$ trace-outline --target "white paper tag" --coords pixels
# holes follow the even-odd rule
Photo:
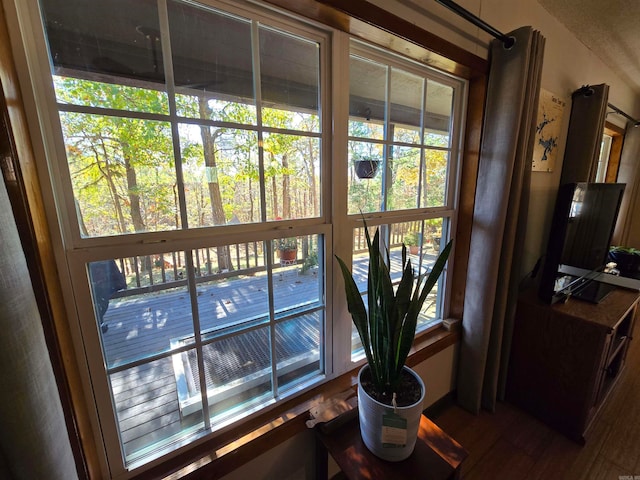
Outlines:
[[[388,448],[395,448],[404,447],[407,442],[407,423],[406,419],[393,413],[383,415],[382,438],[383,447]]]

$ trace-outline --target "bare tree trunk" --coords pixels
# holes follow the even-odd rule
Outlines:
[[[174,196],[174,220],[176,229],[178,229],[180,225],[179,208],[179,201],[177,188],[177,184],[175,182],[172,187],[173,192]]]
[[[307,167],[307,172],[309,184],[310,197],[312,208],[312,213],[315,218],[319,215],[319,208],[317,194],[317,184],[314,169],[315,157],[314,159],[313,140],[309,138],[309,146],[307,155],[303,157],[308,158]]]
[[[135,169],[132,165],[128,157],[125,157],[125,162],[124,160],[126,175],[128,196],[130,205],[130,213],[135,232],[145,231],[145,227],[140,206],[140,197],[138,193],[137,177]]]
[[[255,205],[254,207],[253,190],[253,183],[250,177],[248,180],[249,184],[248,185],[248,194],[250,206],[249,218],[250,222],[254,222],[254,211]]]
[[[107,150],[102,139],[101,139],[100,143],[104,160],[104,165],[101,165],[99,158],[101,157],[98,152],[94,150],[97,165],[104,178],[107,183],[114,205],[121,234],[126,232],[126,224],[120,200],[115,183],[111,174],[111,168],[109,164],[109,158],[107,154]]]
[[[286,219],[292,218],[291,213],[290,182],[290,176],[288,172],[289,165],[288,162],[288,156],[286,153],[282,155],[283,178],[282,181],[282,217]]]
[[[80,229],[81,236],[85,237],[89,236],[88,232],[80,206],[78,200],[74,196],[74,202],[79,225]]]
[[[273,218],[276,219],[280,217],[278,213],[278,202],[277,185],[276,178],[275,174],[271,177],[272,189],[272,210]],[[273,153],[270,153],[270,157],[272,162],[272,164],[275,159]]]
[[[213,133],[208,126],[200,126],[203,143],[205,165],[207,172],[207,178],[209,190],[209,194],[212,211],[212,219],[214,225],[224,225],[226,222],[222,201],[219,182],[217,176],[217,171],[215,141],[221,133],[220,128]],[[229,247],[217,248],[218,266],[219,270],[233,270],[233,266],[231,260]],[[199,97],[199,109],[201,118],[208,118],[211,112],[204,97]]]
[[[135,232],[140,232],[145,231],[145,227],[140,206],[140,197],[138,193],[137,177],[135,169],[131,164],[130,159],[126,155],[124,160],[127,184],[127,189],[130,206],[130,213]],[[150,275],[150,283],[153,281],[151,276],[152,268],[151,258],[147,256],[138,257],[143,271],[148,271]]]

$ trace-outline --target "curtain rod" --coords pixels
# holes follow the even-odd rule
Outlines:
[[[610,103],[608,103],[608,107],[609,107],[614,110],[614,112],[620,115],[621,115],[631,121],[634,122],[634,127],[636,127],[640,126],[640,121],[635,119],[627,114],[626,113]]]
[[[610,103],[607,103],[608,107],[613,109],[615,113],[621,115],[634,123],[634,127],[640,126],[640,120],[635,119],[617,107]],[[584,85],[575,91],[574,95],[578,94],[586,97],[590,96],[594,94],[594,89],[588,85]],[[611,111],[607,113],[612,113]]]
[[[515,37],[505,35],[475,15],[454,2],[450,0],[436,0],[436,2],[448,8],[466,20],[472,23],[486,32],[503,42],[504,48],[511,48],[515,42]]]

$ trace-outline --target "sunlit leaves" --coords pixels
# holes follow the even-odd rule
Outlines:
[[[67,158],[82,235],[98,236],[182,228],[179,178],[176,168],[166,92],[155,90],[58,76],[54,78],[58,102],[113,110],[113,115],[88,114],[62,111],[60,115],[67,152]],[[259,149],[256,107],[250,101],[214,98],[209,93],[183,89],[175,98],[178,117],[219,122],[219,126],[189,123],[178,124],[181,176],[186,202],[186,217],[189,228],[202,227],[233,222],[250,223],[278,217],[303,218],[319,214],[320,142],[318,138],[290,133],[263,133],[263,150]],[[279,130],[291,132],[320,132],[320,119],[316,113],[269,107],[261,110],[263,123]],[[133,118],[138,110],[168,118],[164,121]]]
[[[175,178],[169,125],[163,122],[65,112],[60,114],[67,151],[67,157],[74,194],[79,207],[79,215],[87,230],[84,234],[92,236],[117,234],[142,230],[162,230],[176,228],[173,202],[166,199],[173,197],[172,188],[175,183]]]
[[[164,91],[86,80],[68,77],[53,76],[54,84],[57,100],[62,103],[107,108],[163,114],[168,114],[168,105],[167,96]]]

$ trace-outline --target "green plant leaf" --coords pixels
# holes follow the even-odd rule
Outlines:
[[[366,222],[363,220],[369,257],[369,263],[367,283],[368,309],[365,309],[364,303],[351,273],[344,262],[337,256],[345,282],[345,291],[349,311],[360,336],[375,387],[380,392],[393,392],[397,387],[403,367],[414,340],[417,322],[422,306],[443,271],[454,241],[449,242],[441,252],[428,275],[421,275],[416,281],[414,271],[408,258],[406,246],[402,246],[402,276],[395,290],[388,265],[390,254],[388,248],[382,248],[379,228],[371,239]]]

